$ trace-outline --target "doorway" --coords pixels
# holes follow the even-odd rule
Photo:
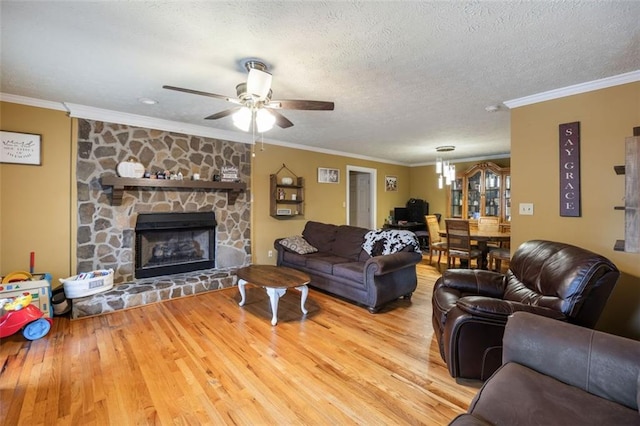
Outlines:
[[[376,195],[377,170],[375,169],[347,165],[347,200],[346,204],[347,220],[347,224],[369,229],[374,229],[376,222],[376,208],[377,204]]]

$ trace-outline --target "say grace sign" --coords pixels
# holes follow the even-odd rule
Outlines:
[[[560,216],[575,217],[581,217],[580,176],[580,122],[573,122],[559,125],[560,191]]]

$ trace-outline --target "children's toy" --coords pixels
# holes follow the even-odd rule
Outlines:
[[[32,280],[14,281],[12,280],[7,283],[0,283],[0,299],[13,299],[22,296],[26,293],[30,294],[32,298],[30,303],[41,310],[45,318],[52,318],[53,314],[51,300],[51,275],[47,273],[45,274],[38,274],[33,276]],[[14,274],[9,274],[8,277],[13,275]]]
[[[43,312],[37,307],[31,303],[32,296],[28,291],[22,295],[14,298],[0,299],[0,338],[8,337],[22,329],[22,333],[25,338],[29,340],[33,340],[40,339],[48,333],[51,327],[53,320],[50,318],[43,318]]]

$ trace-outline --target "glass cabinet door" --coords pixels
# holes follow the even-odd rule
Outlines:
[[[463,189],[462,178],[459,178],[452,181],[451,185],[450,212],[450,216],[453,218],[462,218],[463,198]]]
[[[483,171],[479,170],[472,175],[468,177],[467,182],[468,186],[467,191],[467,219],[471,219],[476,218],[480,216],[481,200],[481,180],[482,172]]]
[[[485,171],[485,190],[484,211],[483,216],[500,216],[500,198],[501,176],[489,169]]]

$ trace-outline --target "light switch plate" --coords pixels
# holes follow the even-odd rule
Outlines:
[[[522,215],[533,215],[534,213],[534,204],[532,203],[520,203],[519,206],[519,214]]]

